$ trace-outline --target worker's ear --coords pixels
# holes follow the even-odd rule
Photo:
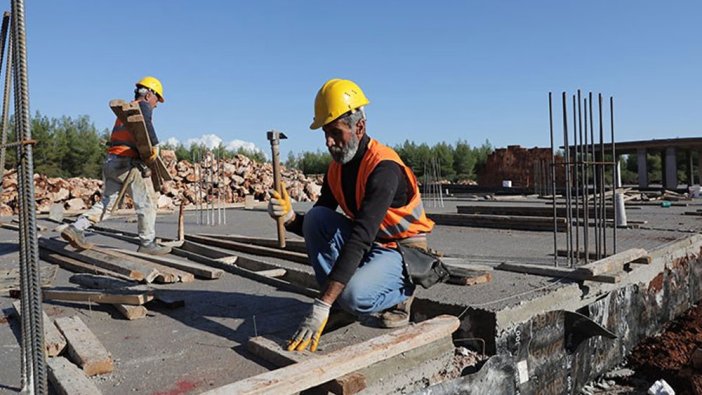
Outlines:
[[[366,130],[366,120],[367,119],[363,118],[357,121],[355,130],[356,136],[359,139],[365,134]]]

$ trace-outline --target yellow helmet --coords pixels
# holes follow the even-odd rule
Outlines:
[[[146,76],[136,83],[136,86],[139,87],[141,86],[149,89],[156,93],[158,97],[159,102],[164,102],[165,100],[163,96],[163,88],[161,82],[157,78],[150,76]]]
[[[333,121],[342,115],[346,113],[357,109],[370,103],[358,85],[352,81],[343,79],[330,79],[321,87],[316,96],[315,103],[315,114],[310,129],[317,129]]]

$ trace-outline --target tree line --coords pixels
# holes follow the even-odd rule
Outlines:
[[[402,144],[393,147],[405,164],[411,167],[418,178],[422,178],[426,175],[437,175],[442,178],[453,181],[470,179],[475,180],[477,175],[485,164],[488,156],[494,150],[489,141],[485,141],[481,146],[473,147],[465,140],[460,140],[454,144],[443,142],[430,146],[425,143],[417,144],[412,141],[407,140]],[[290,153],[284,165],[301,170],[304,174],[320,174],[325,173],[328,165],[332,159],[329,152],[319,150],[315,152],[305,152],[298,154]]]
[[[106,152],[106,143],[109,139],[110,129],[99,130],[87,115],[74,117],[64,116],[57,118],[48,117],[37,111],[31,118],[32,138],[38,142],[33,147],[34,171],[52,177],[78,177],[101,178],[102,165]],[[488,140],[479,146],[471,146],[466,140],[460,140],[454,144],[443,142],[430,146],[425,143],[418,144],[407,139],[404,143],[393,147],[405,163],[410,166],[419,178],[431,173],[452,181],[467,179],[475,180],[493,149]],[[324,174],[332,158],[327,151],[318,150],[315,152],[289,153],[284,165],[300,170],[306,174]],[[269,161],[263,152],[244,149],[229,150],[221,144],[212,150],[221,158],[228,159],[238,154],[244,155],[258,162]],[[162,144],[162,148],[174,150],[178,160],[190,160],[202,156],[205,146],[194,144],[187,148],[180,142],[177,146]],[[629,155],[622,158],[622,181],[626,184],[637,184],[637,155]],[[663,164],[660,155],[649,154],[647,158],[650,182],[655,183],[661,181]],[[678,157],[678,178],[682,181],[687,180],[686,165],[690,162],[697,164],[697,153],[693,151],[692,158],[686,158],[683,154]],[[16,148],[7,148],[5,168],[10,169],[16,167]],[[14,119],[9,119],[7,143],[15,141],[14,132]]]

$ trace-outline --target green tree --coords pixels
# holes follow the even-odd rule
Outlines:
[[[455,172],[453,165],[454,165],[454,151],[452,145],[442,142],[433,147],[431,151],[434,160],[438,161],[439,168],[440,172],[439,177],[444,178],[453,179]]]

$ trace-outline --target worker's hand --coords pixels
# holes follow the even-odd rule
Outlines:
[[[269,191],[270,197],[268,208],[268,212],[271,217],[275,219],[282,217],[285,223],[288,223],[294,219],[295,215],[294,211],[292,210],[291,201],[284,182],[281,182],[282,197],[278,191],[272,190]]]
[[[149,163],[153,162],[158,156],[159,154],[159,150],[158,146],[153,146],[151,149],[151,155],[147,158],[146,162]]]
[[[319,299],[315,299],[310,312],[298,329],[293,337],[289,340],[287,350],[290,351],[303,351],[309,346],[310,352],[315,352],[318,346],[321,334],[327,322],[330,312],[330,305]]]

